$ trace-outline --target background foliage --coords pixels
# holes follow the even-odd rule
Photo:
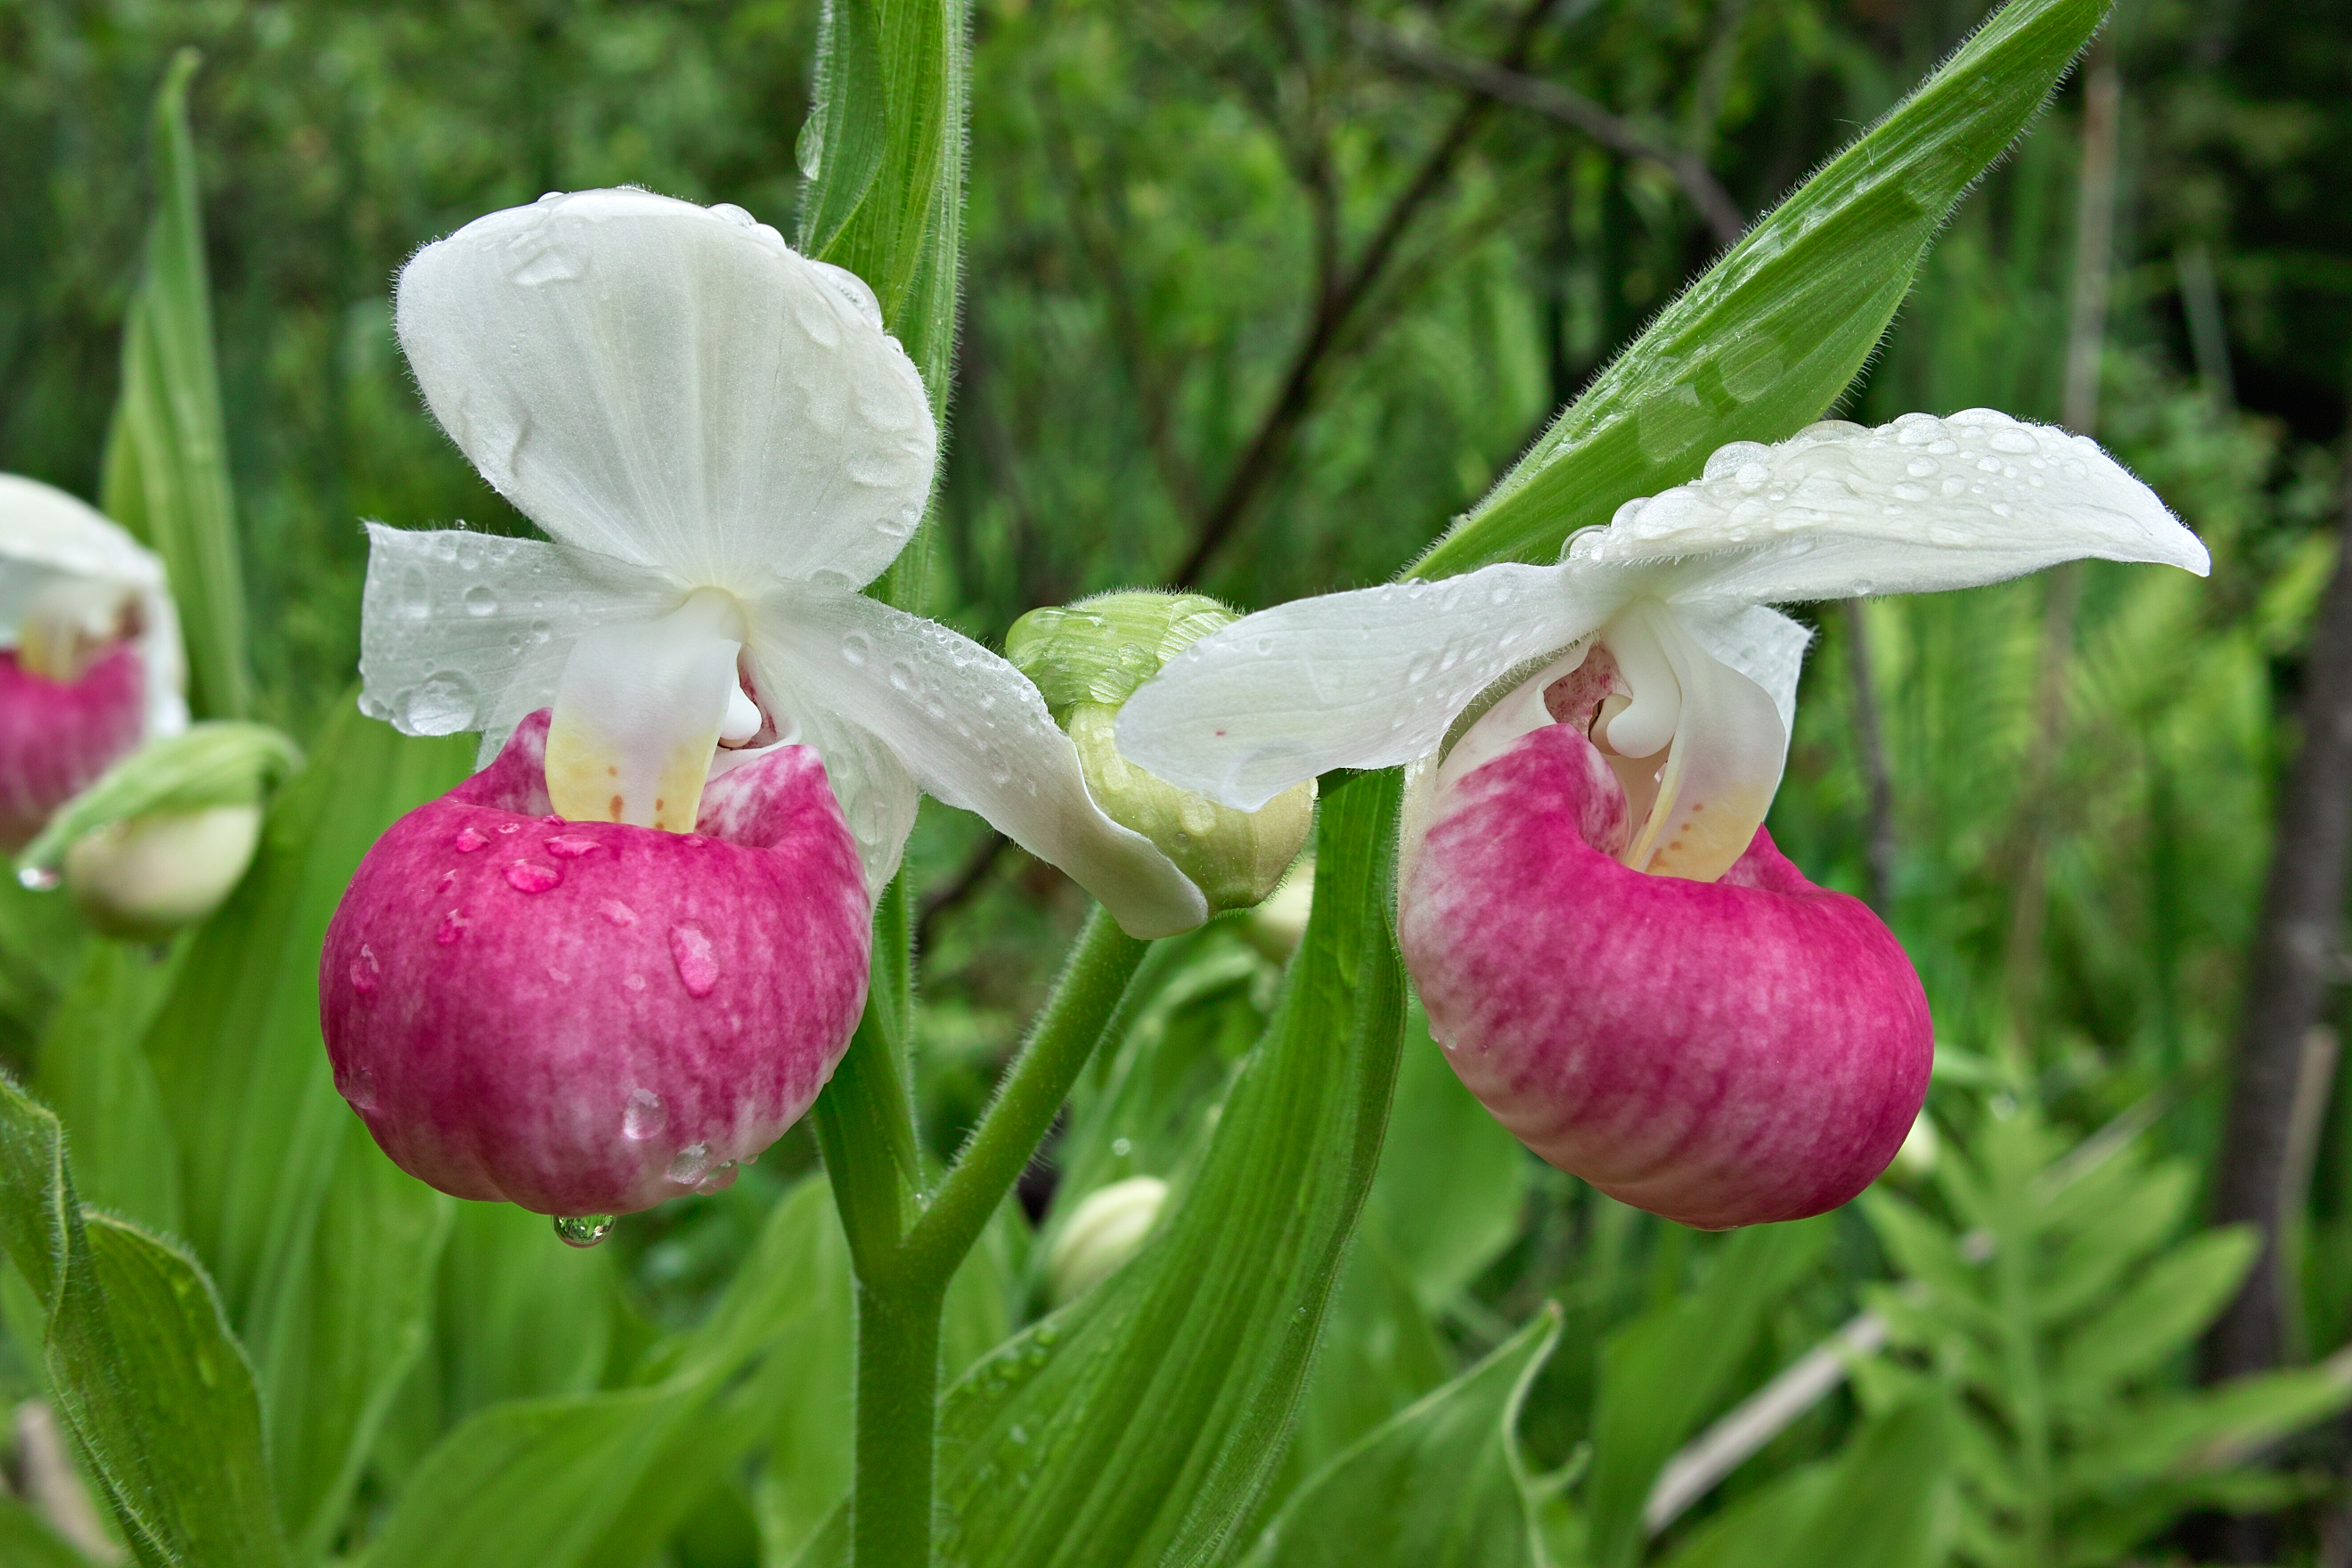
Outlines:
[[[1713,1238],[1651,1220],[1530,1161],[1462,1094],[1410,1012],[1391,1126],[1317,1352],[1264,1346],[1267,1374],[1306,1376],[1297,1434],[1221,1560],[1288,1563],[2112,1563],[2200,1549],[2199,1509],[2287,1508],[2295,1561],[2352,1562],[2341,1405],[2352,1383],[2352,1093],[2324,1100],[2291,1233],[2305,1371],[2194,1393],[2189,1346],[2252,1260],[2242,1235],[2199,1227],[2311,609],[2333,558],[2352,349],[2352,27],[2284,0],[2124,0],[2103,43],[2122,83],[2109,307],[2096,360],[2096,431],[2213,546],[2213,579],[2114,568],[1934,598],[1822,608],[1774,834],[1812,877],[1878,900],[1926,978],[1938,1028],[1937,1169],[1821,1221]],[[796,212],[817,10],[807,4],[3,4],[0,23],[0,465],[98,498],[152,217],[172,166],[150,133],[155,91],[179,47],[204,51],[189,93],[257,713],[304,737],[318,762],[278,805],[262,862],[221,918],[166,955],[83,942],[48,903],[5,890],[0,1051],[70,1136],[74,1204],[46,1111],[12,1097],[0,1152],[50,1210],[5,1237],[6,1399],[57,1398],[78,1358],[187,1352],[233,1376],[198,1456],[142,1450],[137,1410],[85,1412],[115,1495],[203,1496],[213,1514],[155,1526],[219,1562],[737,1563],[826,1561],[848,1468],[848,1263],[808,1136],[797,1131],[730,1192],[625,1220],[604,1249],[569,1253],[530,1215],[432,1197],[384,1165],[333,1095],[310,1017],[309,954],[349,868],[383,822],[461,773],[464,752],[404,743],[350,710],[363,518],[528,531],[429,424],[390,338],[387,279],[415,245],[543,190],[631,182],[782,221]],[[974,10],[965,292],[947,472],[921,591],[928,611],[993,642],[1022,610],[1105,587],[1185,579],[1245,606],[1385,578],[1425,549],[1719,247],[1723,208],[1753,217],[1889,107],[1980,18],[1948,0],[1601,0],[1417,6],[1234,0],[991,0]],[[959,1278],[950,1310],[948,1490],[977,1540],[1022,1540],[1024,1475],[988,1456],[1038,1440],[1076,1352],[1024,1383],[1049,1334],[1115,1342],[1139,1275],[1048,1322],[1041,1258],[1076,1197],[1125,1175],[1199,1173],[1221,1121],[1275,1092],[1318,1097],[1338,1149],[1364,1085],[1316,1079],[1311,1052],[1281,1053],[1283,931],[1234,919],[1154,952],[1150,994],[1082,1084],[1053,1150]],[[2084,96],[2076,83],[1958,212],[1846,409],[1864,420],[1981,405],[2059,418],[2077,291]],[[954,1149],[1085,909],[1075,888],[930,804],[909,858],[921,903],[919,1093],[934,1152]],[[1874,1354],[1673,1519],[1658,1518],[1658,1475],[1695,1436],[1841,1331]],[[0,1502],[0,1556],[78,1560],[32,1510]],[[1498,69],[1598,107],[1580,125],[1493,92]],[[110,1320],[89,1279],[154,1310]]]

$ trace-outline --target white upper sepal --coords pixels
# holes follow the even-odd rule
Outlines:
[[[604,624],[652,621],[676,609],[686,595],[666,574],[563,546],[462,531],[407,531],[369,522],[370,556],[363,591],[361,661],[362,710],[415,736],[480,731],[480,765],[487,765],[521,718],[553,704],[572,645],[584,633]]]
[[[139,603],[138,642],[147,698],[149,736],[175,733],[187,727],[184,666],[176,616],[162,560],[118,525],[74,496],[37,480],[0,473],[0,646],[16,646],[21,616],[44,590],[68,577],[111,584]]]
[[[1772,446],[1737,442],[1715,452],[1700,479],[1646,500],[1625,502],[1608,526],[1573,535],[1563,555],[1573,565],[1655,571],[1649,592],[1677,605],[1787,603],[1963,588],[1998,582],[2080,557],[2170,564],[2204,575],[2210,569],[2208,552],[2152,492],[2088,438],[1975,408],[1944,418],[1913,413],[1875,429],[1831,420]]]
[[[1436,749],[1457,713],[1501,677],[1597,629],[1628,597],[1622,574],[1505,563],[1438,583],[1394,584],[1297,600],[1248,616],[1185,647],[1121,708],[1115,736],[1124,755],[1161,779],[1234,808],[1255,811],[1285,789],[1332,768],[1394,766]]]
[[[931,484],[937,438],[917,369],[884,331],[869,290],[840,269],[799,258],[775,231],[733,205],[708,208],[625,188],[548,196],[534,205],[491,213],[417,253],[402,271],[396,292],[397,333],[434,414],[486,479],[557,541],[669,573],[682,588],[713,584],[749,597],[774,576],[863,585],[889,563],[917,526]]]
[[[799,686],[887,746],[926,794],[982,816],[1030,852],[1063,869],[1096,897],[1129,934],[1149,939],[1191,930],[1208,918],[1203,894],[1149,839],[1112,821],[1096,805],[1087,788],[1076,747],[1053,721],[1035,687],[1004,658],[947,628],[860,595],[782,590],[753,610],[751,646],[763,696],[793,710]],[[853,833],[862,834],[859,810],[845,799]]]

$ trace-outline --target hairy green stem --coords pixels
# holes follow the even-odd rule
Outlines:
[[[1115,1013],[1150,944],[1125,933],[1099,905],[1095,905],[1045,1006],[988,1109],[903,1247],[903,1262],[917,1278],[944,1278],[959,1264],[1039,1145]]]
[[[1124,1015],[1121,1005],[1150,944],[1126,935],[1098,906],[1092,910],[1047,1002],[961,1155],[928,1205],[920,1201],[919,1146],[907,1089],[906,1046],[910,1019],[903,972],[892,964],[906,931],[904,892],[895,884],[878,912],[874,990],[852,1046],[815,1109],[815,1127],[848,1242],[857,1287],[856,1467],[850,1527],[856,1568],[926,1568],[929,1564],[940,1325],[948,1283],[1042,1140],[1098,1042]]]

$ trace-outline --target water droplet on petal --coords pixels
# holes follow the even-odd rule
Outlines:
[[[754,227],[756,219],[740,206],[730,203],[719,203],[712,205],[708,209],[713,216],[723,219],[732,226],[746,228]]]
[[[681,1148],[670,1163],[666,1172],[667,1180],[680,1185],[692,1185],[699,1182],[710,1170],[712,1163],[711,1152],[707,1142],[698,1142]]]
[[[530,861],[518,860],[509,865],[504,871],[505,879],[510,887],[522,893],[536,894],[551,890],[562,881],[562,874],[560,868]]]
[[[554,1216],[553,1221],[554,1233],[567,1245],[581,1248],[593,1247],[603,1241],[610,1234],[614,1222],[612,1215],[592,1215],[578,1216]]]
[[[549,245],[520,259],[509,271],[511,280],[527,288],[577,279],[586,269],[588,259],[586,249],[574,245],[559,243]]]
[[[547,853],[560,859],[575,859],[590,854],[601,847],[597,839],[583,836],[562,836],[549,838],[543,847]]]
[[[720,970],[710,938],[695,925],[674,925],[669,934],[672,953],[681,981],[690,994],[697,997],[706,996],[714,989],[719,977]]]
[[[870,638],[863,632],[853,632],[845,636],[841,641],[840,651],[844,661],[853,666],[863,666],[871,655],[872,646]]]
[[[432,675],[400,699],[401,728],[415,735],[436,735],[454,733],[472,728],[476,723],[479,702],[473,683],[465,674],[445,669]]]
[[[359,1068],[347,1074],[337,1076],[337,1087],[340,1093],[354,1109],[364,1113],[374,1110],[377,1102],[377,1087],[372,1072],[364,1068]]]
[[[625,1138],[640,1142],[654,1138],[663,1131],[667,1121],[667,1107],[659,1095],[652,1090],[641,1088],[633,1091],[624,1115],[623,1131]]]
[[[486,617],[496,614],[499,608],[496,594],[485,584],[478,584],[467,590],[461,600],[468,615],[477,617]]]
[[[490,841],[488,837],[480,833],[470,825],[460,830],[454,842],[454,847],[458,853],[470,854],[486,847]]]
[[[401,612],[406,618],[419,620],[429,618],[432,611],[432,595],[429,577],[422,567],[411,564],[403,574],[399,601]]]
[[[437,945],[447,946],[458,941],[468,927],[469,921],[461,910],[452,910],[445,917],[436,931],[435,939]]]
[[[738,1163],[730,1160],[720,1163],[705,1177],[695,1184],[695,1192],[705,1195],[713,1194],[726,1190],[733,1185],[739,1174]]]
[[[637,917],[633,909],[619,900],[607,899],[600,906],[600,911],[608,922],[617,927],[627,927],[635,924]]]
[[[373,994],[378,988],[381,966],[370,945],[363,944],[349,966],[349,976],[353,989],[363,996]]]

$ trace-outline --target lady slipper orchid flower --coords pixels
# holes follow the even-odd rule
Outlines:
[[[0,847],[15,850],[33,839],[54,811],[147,737],[176,732],[187,721],[177,625],[160,559],[119,526],[68,493],[28,479],[0,474]]]
[[[1189,647],[1121,710],[1117,739],[1128,756],[1161,777],[1242,809],[1324,769],[1411,764],[1399,868],[1399,940],[1438,1037],[1463,1080],[1530,1149],[1622,1200],[1700,1227],[1800,1217],[1843,1204],[1885,1167],[1919,1111],[1934,1047],[1925,996],[1898,943],[1861,902],[1809,884],[1761,826],[1783,769],[1806,631],[1766,605],[1977,586],[2084,556],[2209,570],[2208,553],[2151,492],[2086,438],[1974,409],[1943,419],[1915,413],[1876,430],[1828,421],[1779,445],[1727,445],[1692,483],[1622,507],[1610,524],[1574,535],[1556,565],[1496,564],[1444,582],[1391,585],[1296,602],[1249,616]]]
[[[932,482],[937,437],[921,381],[856,276],[803,258],[746,213],[615,189],[562,195],[484,217],[416,254],[398,280],[396,328],[430,408],[485,478],[546,531],[551,543],[372,526],[362,638],[363,707],[415,735],[480,731],[487,771],[398,822],[365,858],[331,925],[322,963],[322,1015],[340,1087],[396,1162],[443,1190],[576,1218],[631,1210],[723,1181],[806,1110],[845,1048],[865,997],[871,899],[896,869],[921,789],[977,813],[1088,888],[1136,935],[1168,934],[1204,919],[1202,897],[1156,848],[1094,807],[1072,748],[1025,678],[974,642],[860,594],[914,533]]]

